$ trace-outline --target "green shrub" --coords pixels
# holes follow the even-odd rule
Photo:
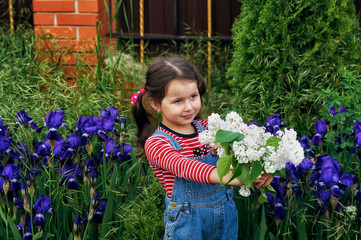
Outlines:
[[[235,22],[233,28],[234,45],[235,49],[232,64],[228,70],[229,82],[234,96],[237,100],[241,111],[245,118],[251,121],[264,121],[265,117],[270,116],[275,112],[281,114],[285,122],[302,132],[310,132],[312,124],[318,115],[322,102],[318,92],[328,87],[336,89],[341,85],[338,70],[343,67],[360,72],[360,57],[361,43],[359,35],[359,25],[356,15],[353,1],[313,0],[290,1],[284,0],[244,0],[240,16]]]

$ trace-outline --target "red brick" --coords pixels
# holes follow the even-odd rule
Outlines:
[[[42,39],[40,40],[35,40],[35,47],[36,51],[55,51],[55,44],[54,40]]]
[[[35,26],[34,29],[35,34],[42,38],[56,38],[75,39],[76,37],[76,28],[74,27],[55,27],[57,26],[51,27]]]
[[[54,14],[50,13],[34,13],[33,16],[34,25],[54,25]]]
[[[79,32],[79,39],[96,39],[97,37],[97,32],[95,27],[80,27],[78,28]]]
[[[57,53],[53,55],[55,56],[54,57],[56,61],[57,62],[58,62],[62,65],[76,65],[78,57],[76,53]]]
[[[94,54],[86,54],[80,53],[79,56],[80,60],[82,65],[97,65],[98,63],[98,59],[97,55],[93,53]]]
[[[97,18],[98,14],[84,14],[66,13],[58,13],[57,15],[56,13],[57,23],[58,25],[62,25],[79,26],[95,26],[97,21]]]
[[[33,0],[33,12],[74,12],[75,10],[75,5],[74,0],[50,0],[52,1],[46,0]]]
[[[77,63],[77,54],[75,53],[55,53],[51,54],[48,52],[38,52],[37,56],[37,60],[45,63],[58,64],[58,63],[62,65],[76,65]]]
[[[79,75],[78,72],[77,67],[75,66],[62,66],[61,68],[63,71],[66,78],[71,79],[75,78]]]
[[[98,13],[99,11],[99,1],[97,0],[78,0],[78,11],[82,13]],[[103,2],[103,1],[104,0],[100,1]]]
[[[97,42],[92,40],[59,40],[57,41],[58,51],[66,52],[94,52],[95,50],[95,46]]]

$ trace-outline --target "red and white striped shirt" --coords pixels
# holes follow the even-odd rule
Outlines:
[[[164,187],[168,197],[170,197],[172,193],[175,177],[184,178],[188,180],[202,183],[211,184],[209,178],[210,172],[216,167],[211,165],[203,163],[199,161],[190,159],[191,158],[207,155],[210,150],[210,148],[201,144],[198,137],[200,132],[197,126],[194,126],[196,130],[194,134],[184,135],[171,130],[161,123],[157,129],[166,133],[173,137],[179,143],[182,148],[181,152],[174,149],[168,139],[163,136],[152,136],[147,139],[145,145],[145,153],[152,169],[162,185]],[[198,120],[206,129],[208,125],[208,119]]]

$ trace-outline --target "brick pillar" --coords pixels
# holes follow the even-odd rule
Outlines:
[[[97,65],[98,59],[95,52],[95,48],[97,41],[97,23],[100,36],[104,38],[106,43],[109,44],[109,40],[106,36],[109,32],[110,27],[109,16],[106,10],[104,0],[33,0],[33,6],[34,28],[35,33],[38,37],[36,44],[36,49],[38,53],[38,59],[41,61],[49,61],[55,63],[59,62],[67,77],[72,79],[78,74],[76,66],[88,66]],[[115,29],[115,20],[112,28]],[[116,7],[112,7],[114,13]],[[115,0],[111,1],[115,4]]]

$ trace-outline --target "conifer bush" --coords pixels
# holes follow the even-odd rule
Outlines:
[[[228,71],[229,83],[233,93],[239,104],[243,117],[249,120],[261,121],[276,112],[282,115],[286,122],[290,123],[290,127],[295,128],[302,132],[310,132],[312,124],[319,114],[319,110],[322,104],[322,99],[319,94],[321,90],[330,87],[337,91],[342,91],[342,79],[339,75],[339,69],[344,67],[358,74],[360,73],[360,55],[361,43],[359,33],[359,23],[356,16],[355,7],[352,0],[301,0],[297,1],[279,0],[243,0],[240,16],[235,21],[233,27],[234,54],[232,63]]]

